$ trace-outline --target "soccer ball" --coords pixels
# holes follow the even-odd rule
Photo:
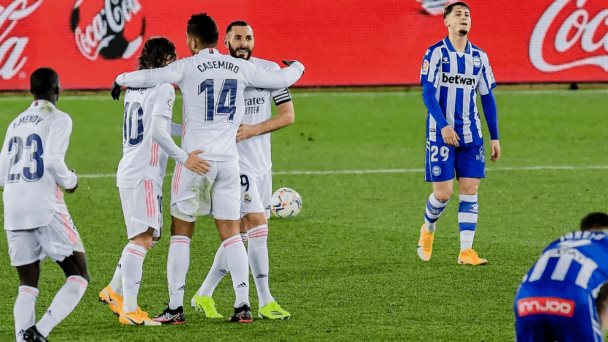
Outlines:
[[[273,193],[271,201],[271,212],[276,216],[284,218],[287,217],[294,217],[298,215],[301,209],[302,205],[302,200],[299,194],[294,190],[290,188],[282,187],[284,188],[280,188]]]

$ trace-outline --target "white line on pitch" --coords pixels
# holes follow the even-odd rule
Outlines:
[[[370,174],[393,174],[416,173],[424,172],[424,169],[420,168],[400,168],[396,169],[358,169],[346,170],[304,170],[282,171],[274,171],[273,175],[347,175]],[[560,171],[593,170],[608,170],[608,165],[604,165],[556,166],[547,165],[545,166],[534,166],[512,167],[488,167],[486,171],[541,171],[545,170],[552,171]],[[78,177],[87,179],[104,178],[115,178],[115,174],[83,174]],[[170,172],[167,176],[173,176]]]

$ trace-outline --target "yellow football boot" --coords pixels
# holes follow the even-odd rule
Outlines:
[[[107,305],[110,310],[116,315],[118,316],[122,313],[123,299],[122,295],[118,295],[112,290],[110,286],[107,286],[101,290],[99,294],[99,300]]]
[[[119,322],[124,325],[133,325],[154,326],[159,326],[162,324],[149,318],[148,313],[143,311],[138,307],[136,311],[124,313],[119,314]]]
[[[484,265],[488,263],[487,259],[480,258],[475,250],[474,250],[470,248],[464,250],[459,253],[458,260],[458,264],[475,265]]]
[[[426,231],[425,224],[422,224],[420,232],[420,236],[418,244],[417,253],[420,259],[424,261],[428,261],[431,259],[433,243],[434,233]]]

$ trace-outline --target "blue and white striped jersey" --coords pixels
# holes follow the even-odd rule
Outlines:
[[[591,294],[593,299],[596,299],[601,286],[608,281],[608,233],[600,231],[576,231],[564,235],[559,239],[552,242],[543,252],[535,264],[524,277],[522,285],[532,286],[537,289],[545,289],[549,291],[563,291],[567,289],[578,288]]]
[[[421,85],[430,84],[436,88],[435,97],[439,103],[440,107],[447,122],[456,132],[460,136],[460,145],[471,146],[482,145],[482,131],[480,118],[476,103],[477,91],[482,95],[488,94],[496,85],[493,73],[486,53],[468,41],[464,52],[457,52],[447,37],[433,45],[426,51],[421,68]],[[444,127],[438,127],[437,121],[428,112],[427,125],[427,136],[430,141],[437,141],[437,138],[441,139],[440,129]]]

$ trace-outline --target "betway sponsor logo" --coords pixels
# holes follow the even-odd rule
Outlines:
[[[15,0],[5,6],[0,5],[0,76],[3,80],[7,80],[11,79],[23,69],[27,61],[27,57],[22,55],[29,41],[29,37],[20,37],[10,36],[11,32],[20,20],[24,19],[34,12],[42,3],[42,0],[36,1],[30,4],[28,0]]]
[[[555,297],[530,297],[528,298],[520,299],[517,304],[518,314],[519,317],[523,317],[529,315],[545,314],[546,315],[553,315],[565,317],[571,317],[574,315],[575,303],[574,301]]]
[[[449,76],[443,72],[442,77],[442,82],[444,83],[460,85],[467,85],[474,86],[475,84],[475,79],[473,78],[461,76],[462,75]]]
[[[547,9],[539,19],[532,33],[529,44],[529,58],[534,67],[544,72],[556,72],[584,65],[593,65],[601,67],[604,71],[608,72],[608,8],[604,8],[592,16],[585,6],[588,0],[556,0]],[[557,56],[565,54],[577,46],[583,50],[583,56],[572,57],[570,61],[559,63],[548,61],[552,55]],[[552,28],[558,28],[554,38],[548,37],[548,32],[553,32]],[[563,16],[567,14],[566,19],[562,22],[557,22],[556,18]],[[544,51],[553,51],[552,54],[544,54]]]

